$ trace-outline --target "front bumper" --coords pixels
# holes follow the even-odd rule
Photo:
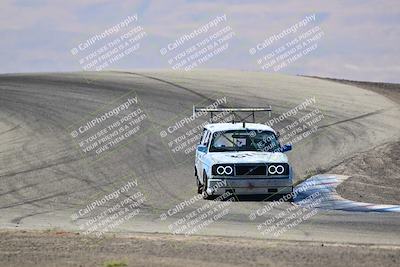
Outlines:
[[[293,184],[292,180],[288,178],[287,179],[255,178],[257,179],[245,178],[216,178],[208,180],[207,193],[210,195],[221,195],[226,192],[230,192],[239,195],[281,194],[288,194],[292,192],[293,188]]]

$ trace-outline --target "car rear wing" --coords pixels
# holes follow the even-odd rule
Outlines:
[[[269,118],[271,115],[271,110],[272,112],[271,106],[267,107],[262,107],[248,108],[244,107],[240,108],[223,108],[203,107],[199,107],[193,106],[193,116],[197,115],[195,114],[201,112],[210,113],[210,117],[212,121],[214,113],[225,112],[233,114],[234,116],[232,123],[238,122],[240,123],[241,122],[245,123],[247,118],[252,117],[252,122],[255,123],[255,113],[258,112],[268,112]],[[250,114],[244,117],[242,117],[237,113],[250,113]]]

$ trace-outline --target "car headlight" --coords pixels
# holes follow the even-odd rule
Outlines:
[[[289,175],[289,167],[287,163],[284,163],[280,164],[269,164],[267,168],[268,174],[269,175]]]
[[[230,164],[215,164],[217,165],[213,165],[212,169],[212,173],[213,175],[226,176],[230,176],[234,175],[234,166]]]

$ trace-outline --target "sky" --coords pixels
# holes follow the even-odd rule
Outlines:
[[[308,75],[370,81],[400,82],[400,0],[339,0],[333,1],[291,0],[229,0],[216,1],[198,0],[159,0],[155,1],[139,0],[126,1],[98,0],[0,0],[0,56],[2,60],[0,67],[0,73],[77,71],[85,69],[85,65],[79,62],[82,58],[91,54],[128,31],[140,26],[140,31],[145,32],[145,36],[139,40],[137,49],[103,69],[174,69],[183,58],[171,60],[182,52],[187,52],[186,58],[189,63],[188,49],[194,45],[199,51],[202,47],[198,43],[229,26],[230,39],[223,41],[218,45],[227,44],[222,51],[213,52],[217,46],[207,52],[215,53],[195,68],[229,69],[266,72],[276,72],[294,75]],[[118,32],[111,34],[85,50],[74,55],[71,51],[90,38],[135,15],[137,19]],[[182,36],[192,33],[209,22],[226,15],[226,20],[185,42],[177,48],[163,55],[159,50],[172,45]],[[291,32],[267,47],[257,50],[265,40],[280,33],[314,14],[316,18],[295,32]],[[294,47],[288,47],[287,42],[302,39],[307,31],[317,30],[319,38],[300,47],[292,54],[288,53]],[[264,58],[264,63],[270,62],[286,52],[289,57],[281,56],[282,62],[297,54],[301,55],[281,68],[262,68],[258,60]],[[251,48],[256,48],[256,55],[249,52]],[[304,51],[308,47],[314,47],[310,52]],[[316,35],[311,35],[304,39],[305,41]]]

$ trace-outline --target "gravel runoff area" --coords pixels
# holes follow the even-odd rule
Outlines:
[[[11,266],[40,266],[44,267],[57,266],[163,266],[319,266],[345,266],[400,266],[400,246],[357,245],[349,244],[296,241],[278,241],[236,238],[218,237],[183,236],[160,234],[143,234],[137,233],[132,236],[127,235],[123,237],[115,236],[109,236],[101,240],[88,238],[75,233],[51,231],[43,232],[6,232],[0,232],[0,262],[2,267]]]

